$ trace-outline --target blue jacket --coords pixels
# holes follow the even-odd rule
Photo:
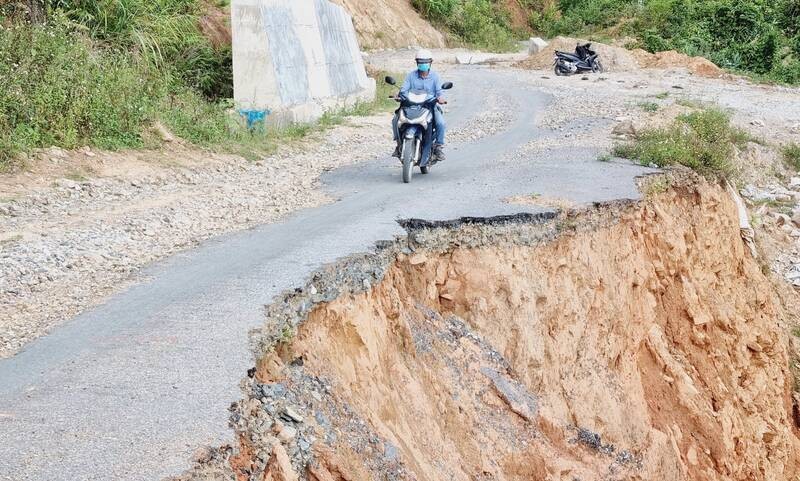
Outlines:
[[[430,71],[427,78],[421,78],[419,70],[415,70],[406,76],[404,83],[400,90],[401,94],[406,95],[409,91],[416,90],[422,90],[426,91],[434,98],[440,98],[443,92],[440,79],[438,73]]]

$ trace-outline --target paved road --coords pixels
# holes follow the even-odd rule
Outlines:
[[[453,146],[448,161],[408,185],[401,184],[399,167],[393,158],[339,170],[327,175],[326,185],[340,200],[334,204],[297,213],[286,221],[219,238],[196,249],[168,259],[146,270],[147,280],[111,298],[108,302],[74,319],[30,345],[14,358],[0,361],[0,480],[74,481],[79,480],[153,480],[182,471],[196,446],[230,442],[226,407],[239,397],[238,383],[251,363],[246,332],[261,322],[263,305],[282,291],[300,283],[313,270],[346,254],[369,249],[375,242],[402,233],[394,220],[403,216],[437,219],[534,211],[536,207],[512,206],[500,201],[510,195],[538,193],[568,198],[580,202],[637,196],[633,179],[644,170],[634,166],[596,162],[596,152],[568,148],[501,164],[498,160],[533,138],[555,134],[536,130],[533,118],[549,103],[549,97],[518,85],[512,74],[475,68],[454,71],[450,121],[455,128],[481,112],[484,93],[494,90],[511,97],[521,106],[508,130],[476,144]],[[589,121],[575,128],[589,128],[601,121]]]

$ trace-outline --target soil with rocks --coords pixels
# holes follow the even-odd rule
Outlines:
[[[582,39],[559,36],[549,41],[547,47],[526,59],[519,62],[514,66],[521,68],[539,70],[548,69],[552,70],[554,55],[556,51],[573,53],[577,45],[591,43],[593,50],[597,52],[606,72],[631,72],[641,69],[659,69],[684,68],[693,74],[705,77],[718,78],[726,75],[725,71],[703,57],[693,57],[674,51],[659,52],[654,54],[641,49],[629,50],[625,48]]]
[[[383,156],[391,142],[387,114],[358,120],[303,143],[282,148],[279,153],[254,162],[239,157],[175,148],[166,163],[163,153],[152,162],[136,153],[68,152],[52,149],[42,152],[29,171],[1,179],[14,198],[0,199],[0,357],[8,357],[61,322],[102,301],[107,296],[137,280],[139,270],[154,261],[219,234],[278,220],[292,212],[332,201],[317,187],[321,173],[342,166]]]
[[[232,406],[230,421],[238,445],[204,449],[197,463],[178,480],[287,480],[378,479],[398,480],[661,479],[793,479],[800,471],[800,432],[793,416],[792,380],[782,301],[742,240],[736,204],[725,189],[678,170],[665,178],[671,188],[642,202],[615,202],[562,213],[446,222],[407,222],[408,237],[384,244],[371,254],[355,256],[314,274],[308,284],[280,298],[268,308],[265,326],[252,337],[257,363],[242,383],[243,399]]]

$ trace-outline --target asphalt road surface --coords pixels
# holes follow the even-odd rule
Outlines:
[[[474,143],[450,146],[447,161],[434,167],[428,176],[416,175],[411,185],[402,184],[399,163],[388,156],[374,162],[341,169],[326,175],[325,185],[339,200],[333,204],[297,213],[283,222],[221,237],[147,268],[146,280],[112,297],[104,304],[69,321],[9,359],[0,361],[0,480],[74,481],[79,480],[155,480],[184,471],[192,452],[201,445],[215,445],[233,441],[227,426],[227,406],[239,398],[238,383],[252,363],[247,345],[247,332],[261,323],[264,305],[279,293],[301,283],[315,269],[342,256],[370,249],[375,242],[403,233],[395,220],[409,217],[443,220],[466,216],[485,216],[542,210],[534,206],[511,205],[502,201],[509,196],[537,193],[585,202],[638,197],[633,179],[646,170],[632,165],[596,161],[597,151],[573,148],[566,139],[560,148],[541,154],[514,155],[529,140],[564,134],[538,130],[533,123],[550,100],[546,95],[517,84],[512,73],[464,66],[448,77],[457,84],[450,94],[448,120],[451,128],[467,125],[487,109],[485,100],[491,91],[510,101],[509,114],[515,119],[506,130]],[[587,119],[578,129],[599,127],[603,120]]]

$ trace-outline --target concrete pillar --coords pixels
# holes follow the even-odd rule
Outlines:
[[[248,110],[270,110],[269,123],[305,122],[317,119],[327,110],[374,99],[375,81],[367,78],[352,19],[343,8],[326,0],[232,0],[232,17],[234,76],[234,97],[238,108]]]

